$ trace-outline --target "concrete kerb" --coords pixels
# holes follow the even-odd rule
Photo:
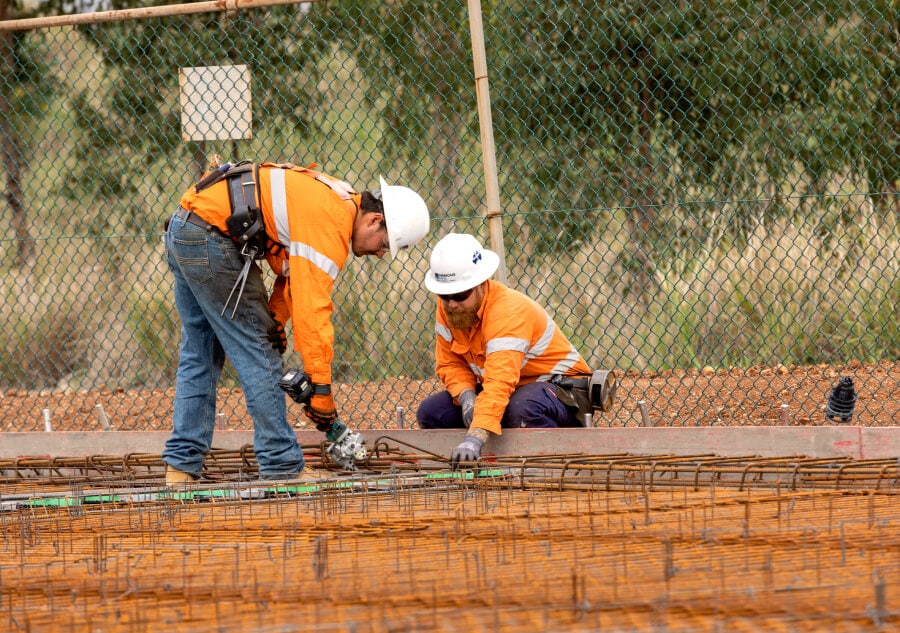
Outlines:
[[[772,457],[799,455],[814,458],[886,459],[900,457],[900,427],[869,427],[845,426],[801,427],[763,426],[757,427],[643,427],[572,429],[528,429],[506,430],[501,437],[492,438],[485,448],[485,454],[506,456],[575,454],[594,455],[625,453],[640,455],[670,454],[675,455],[709,454],[727,457],[749,456]],[[43,457],[78,457],[94,455],[160,454],[169,433],[165,431],[93,431],[89,432],[0,432],[0,458]],[[371,451],[380,439],[408,451],[448,455],[464,435],[465,431],[425,431],[417,430],[361,430]],[[214,437],[214,447],[230,451],[253,443],[252,431],[217,430]],[[320,444],[325,436],[316,431],[300,431],[296,434],[301,444]]]

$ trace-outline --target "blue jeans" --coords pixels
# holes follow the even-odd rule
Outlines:
[[[283,374],[281,357],[268,340],[267,333],[275,324],[268,310],[268,297],[259,265],[252,264],[235,316],[231,318],[235,297],[222,315],[222,310],[244,263],[238,246],[228,237],[172,216],[165,238],[168,265],[174,276],[175,301],[182,322],[180,356],[176,379],[172,435],[166,442],[162,460],[177,469],[199,475],[205,458],[211,447],[215,422],[217,386],[227,355],[236,371],[244,393],[247,409],[254,423],[254,448],[261,476],[291,475],[302,470],[304,459],[294,431],[287,421],[285,393],[276,385]]]
[[[501,421],[502,428],[547,428],[581,426],[576,416],[577,410],[566,406],[556,396],[556,385],[545,382],[532,382],[517,388],[511,396]],[[455,404],[448,391],[443,391],[427,397],[419,406],[416,415],[418,426],[423,429],[437,429],[464,428],[461,406]]]

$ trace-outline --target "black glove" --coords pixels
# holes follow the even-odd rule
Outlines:
[[[275,313],[270,313],[274,322],[273,326],[267,331],[267,339],[271,344],[273,349],[277,351],[281,354],[284,354],[287,348],[287,340],[284,326],[275,317]]]
[[[474,391],[466,389],[458,396],[458,400],[462,409],[462,419],[466,428],[469,428],[473,420],[476,395]]]
[[[461,443],[455,448],[451,454],[450,462],[452,470],[457,470],[461,463],[471,462],[475,462],[479,460],[481,456],[481,449],[483,445],[483,441],[475,436],[467,435]]]
[[[335,402],[332,393],[326,394],[315,394],[310,398],[310,402],[305,407],[305,412],[307,416],[316,426],[317,430],[324,432],[328,431],[337,419]]]

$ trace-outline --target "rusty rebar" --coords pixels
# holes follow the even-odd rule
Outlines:
[[[218,451],[206,461],[207,480],[184,490],[166,490],[159,455],[0,460],[0,629],[31,631],[273,631],[294,629],[346,631],[443,630],[697,630],[838,631],[891,630],[900,626],[894,583],[900,580],[900,515],[897,460],[872,460],[690,456],[597,455],[519,456],[485,462],[478,471],[450,472],[437,456],[383,444],[361,471],[350,474],[332,470],[316,485],[275,485],[257,481],[253,450]],[[303,447],[310,462],[328,468],[317,446]]]

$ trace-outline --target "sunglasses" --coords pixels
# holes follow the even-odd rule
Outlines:
[[[438,295],[440,299],[446,302],[454,301],[458,303],[463,302],[469,298],[475,288],[471,288],[465,291],[453,294],[445,295]]]

